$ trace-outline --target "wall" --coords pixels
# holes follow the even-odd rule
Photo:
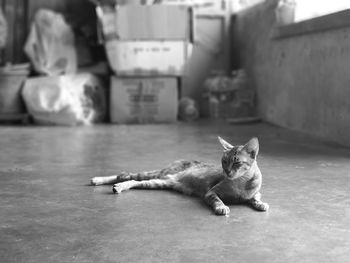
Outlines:
[[[94,5],[87,0],[73,0],[75,1],[69,0],[29,0],[28,9],[28,17],[31,21],[33,17],[38,9],[43,8],[54,10],[61,13],[65,15],[70,15],[77,19],[82,20],[82,19],[91,18],[95,10]]]
[[[0,64],[4,64],[7,62],[20,62],[24,61],[24,54],[22,51],[23,44],[25,40],[27,32],[26,28],[27,26],[27,15],[26,11],[28,2],[25,0],[20,0],[16,1],[10,0],[0,0],[0,7],[3,11],[7,24],[7,35],[6,44],[4,48],[0,52]]]
[[[263,119],[274,124],[312,134],[322,138],[350,146],[350,37],[350,28],[346,28],[280,39],[271,39],[272,29],[276,26],[274,11],[276,0],[267,0],[267,1],[237,14],[233,28],[233,32],[235,47],[235,58],[239,60],[241,65],[246,69],[252,84],[257,90],[259,111]]]

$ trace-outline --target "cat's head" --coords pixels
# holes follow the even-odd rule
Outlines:
[[[256,160],[259,150],[259,143],[258,139],[254,137],[248,141],[245,145],[234,146],[229,143],[220,137],[218,137],[221,144],[224,149],[224,153],[222,157],[222,167],[227,177],[231,179],[235,179],[243,175],[255,164]]]

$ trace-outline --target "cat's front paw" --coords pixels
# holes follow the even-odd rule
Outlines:
[[[122,186],[120,185],[122,184],[115,184],[115,186],[114,184],[112,189],[114,193],[115,194],[120,194],[123,190]]]
[[[224,205],[221,205],[217,207],[216,206],[215,211],[214,209],[216,215],[228,215],[230,212],[230,210],[228,206]]]
[[[259,211],[265,212],[266,211],[270,208],[269,207],[268,203],[260,202],[254,204],[254,208]]]

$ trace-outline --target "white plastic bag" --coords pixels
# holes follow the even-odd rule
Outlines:
[[[66,24],[62,15],[46,9],[41,9],[36,14],[33,22],[31,26],[31,30],[25,45],[24,49],[31,61],[34,67],[37,72],[52,76],[68,73],[75,73],[77,69],[77,53],[76,53],[74,36],[73,32],[69,25]]]
[[[66,75],[51,77],[41,77],[31,78],[27,80],[23,88],[22,95],[28,111],[33,117],[35,122],[39,124],[54,125],[77,125],[82,124],[86,125],[95,122],[103,121],[105,119],[107,110],[106,99],[106,95],[101,81],[94,75],[86,73],[72,75]]]

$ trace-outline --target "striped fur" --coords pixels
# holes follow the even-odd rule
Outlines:
[[[113,184],[113,192],[118,194],[124,191],[135,188],[148,189],[171,189],[189,195],[200,196],[210,206],[217,215],[225,215],[229,214],[230,208],[224,204],[223,200],[230,202],[243,202],[250,205],[255,209],[259,211],[265,211],[269,209],[268,204],[261,201],[261,196],[260,191],[262,180],[262,176],[257,164],[256,159],[259,149],[259,144],[257,138],[252,138],[247,144],[238,146],[233,146],[219,137],[219,140],[224,149],[221,165],[217,166],[196,161],[188,161],[182,160],[176,161],[163,169],[137,173],[123,172],[116,175],[104,177],[95,177],[91,179],[91,185]]]

